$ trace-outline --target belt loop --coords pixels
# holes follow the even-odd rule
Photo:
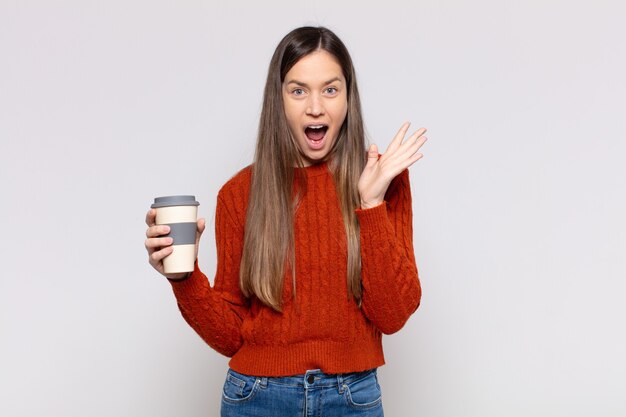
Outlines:
[[[265,388],[267,387],[267,383],[268,379],[267,377],[261,377],[257,380],[259,380],[260,384],[261,387]]]
[[[344,390],[343,374],[337,374],[337,379],[339,394],[343,394]]]

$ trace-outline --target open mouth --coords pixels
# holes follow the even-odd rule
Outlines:
[[[305,134],[310,144],[314,149],[318,149],[322,147],[323,143],[323,139],[325,138],[328,127],[327,125],[323,125],[310,125],[305,128]]]

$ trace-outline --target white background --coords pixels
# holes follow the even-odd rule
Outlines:
[[[360,2],[314,1],[235,2],[139,0],[111,1],[80,0],[54,1],[0,0],[0,416],[216,416],[228,360],[207,347],[180,316],[169,284],[149,266],[144,246],[144,215],[155,195],[196,194],[209,225],[200,250],[200,266],[211,277],[214,271],[214,208],[217,189],[239,169],[251,162],[267,65],[277,42],[291,29],[306,24],[329,26],[346,42],[356,65],[369,137],[383,149],[404,120],[429,128],[423,158],[411,170],[414,200],[415,251],[424,293],[421,307],[400,332],[383,340],[388,364],[379,369],[386,415],[435,417],[626,416],[626,310],[624,301],[626,270],[626,50],[625,7],[621,2],[519,1],[505,0],[384,2],[375,8]]]

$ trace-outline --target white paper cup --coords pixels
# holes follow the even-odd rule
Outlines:
[[[151,207],[156,209],[156,225],[168,225],[171,232],[163,237],[173,237],[173,252],[163,259],[164,271],[167,274],[187,272],[193,271],[196,256],[195,249],[197,210],[198,203],[194,196],[183,195],[179,196],[174,196],[156,197]]]

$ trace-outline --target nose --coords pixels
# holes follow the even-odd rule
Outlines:
[[[315,94],[311,94],[308,99],[306,111],[306,114],[312,116],[316,117],[324,114],[324,108],[323,104],[322,99],[319,95]]]

